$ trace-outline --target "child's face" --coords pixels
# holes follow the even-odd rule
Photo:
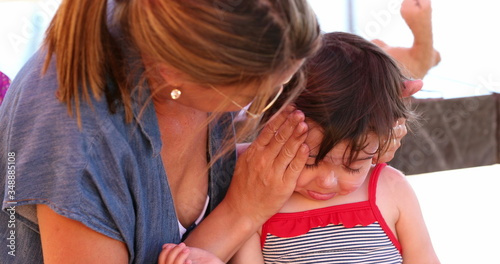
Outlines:
[[[352,162],[347,168],[346,163],[343,157],[349,157],[349,150],[346,154],[347,142],[341,142],[334,147],[316,167],[315,163],[315,159],[320,144],[323,138],[323,135],[318,126],[313,123],[308,123],[310,128],[306,142],[310,148],[310,155],[305,167],[299,177],[295,191],[300,194],[309,199],[316,200],[328,200],[338,195],[346,195],[358,189],[364,182],[371,167],[373,157],[378,148],[378,140],[375,136],[370,135],[367,140],[367,147],[359,153],[357,159]]]

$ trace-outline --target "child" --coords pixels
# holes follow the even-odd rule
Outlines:
[[[415,194],[402,173],[384,164],[372,164],[373,159],[390,144],[393,124],[398,118],[410,118],[412,114],[405,105],[400,95],[401,87],[404,78],[393,60],[374,44],[352,34],[336,32],[324,34],[324,46],[315,57],[307,63],[308,74],[307,87],[295,102],[298,109],[304,112],[310,130],[305,143],[310,147],[310,157],[298,180],[294,193],[278,214],[274,216],[263,225],[261,233],[251,238],[234,257],[231,263],[402,263],[439,263],[431,243]]]
[[[384,164],[373,164],[375,158],[387,148],[394,137],[392,128],[395,121],[401,118],[411,118],[412,114],[401,100],[401,84],[405,79],[392,59],[377,46],[357,36],[346,33],[336,32],[325,34],[323,47],[316,56],[307,63],[308,78],[306,89],[295,102],[298,109],[304,112],[310,130],[305,143],[310,147],[310,156],[298,179],[295,191],[280,212],[267,221],[259,234],[255,234],[234,256],[230,263],[403,263],[439,263],[431,243],[415,194],[402,173]],[[174,254],[178,254],[177,263],[183,263],[189,252],[183,244],[170,250],[170,259],[175,259]],[[165,250],[162,259],[167,259]]]

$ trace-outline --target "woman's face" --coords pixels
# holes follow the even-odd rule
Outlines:
[[[346,166],[346,158],[349,157],[349,151],[346,152],[347,146],[347,142],[342,142],[336,145],[325,157],[322,161],[315,165],[315,158],[318,152],[319,146],[323,138],[323,134],[317,125],[311,122],[307,122],[310,128],[306,142],[310,147],[310,155],[305,167],[300,175],[296,186],[295,191],[310,200],[325,201],[333,198],[338,195],[346,195],[358,189],[364,182],[371,168],[373,157],[378,148],[378,139],[374,136],[370,135],[367,140],[367,146],[349,166]]]
[[[257,92],[254,84],[239,84],[224,86],[218,86],[214,89],[207,85],[203,85],[186,81],[182,73],[177,72],[173,69],[168,69],[162,74],[166,81],[173,84],[172,89],[176,87],[181,91],[180,97],[176,100],[170,99],[170,91],[172,90],[167,89],[157,96],[156,101],[164,102],[168,100],[177,103],[206,112],[240,111],[243,106],[246,106],[252,102],[256,96]],[[277,93],[283,84],[289,81],[292,77],[302,65],[305,60],[298,60],[295,64],[288,68],[285,72],[271,76],[271,86],[274,90],[273,93]]]

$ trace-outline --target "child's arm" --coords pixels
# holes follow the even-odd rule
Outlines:
[[[248,263],[257,264],[264,264],[260,243],[260,235],[257,233],[255,233],[240,249],[232,258],[229,263],[232,264],[244,264]]]
[[[395,226],[398,239],[402,247],[404,264],[421,263],[433,264],[434,263],[440,263],[432,245],[430,237],[425,223],[422,214],[418,200],[411,186],[402,173],[390,167],[390,173],[396,175],[392,175],[395,183],[393,187],[394,197],[398,208],[399,216]]]

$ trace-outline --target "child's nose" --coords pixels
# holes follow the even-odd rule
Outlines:
[[[318,181],[319,187],[326,188],[330,188],[334,187],[337,183],[337,179],[335,176],[335,172],[332,170],[328,170],[330,171],[325,172],[320,176],[318,177]]]

